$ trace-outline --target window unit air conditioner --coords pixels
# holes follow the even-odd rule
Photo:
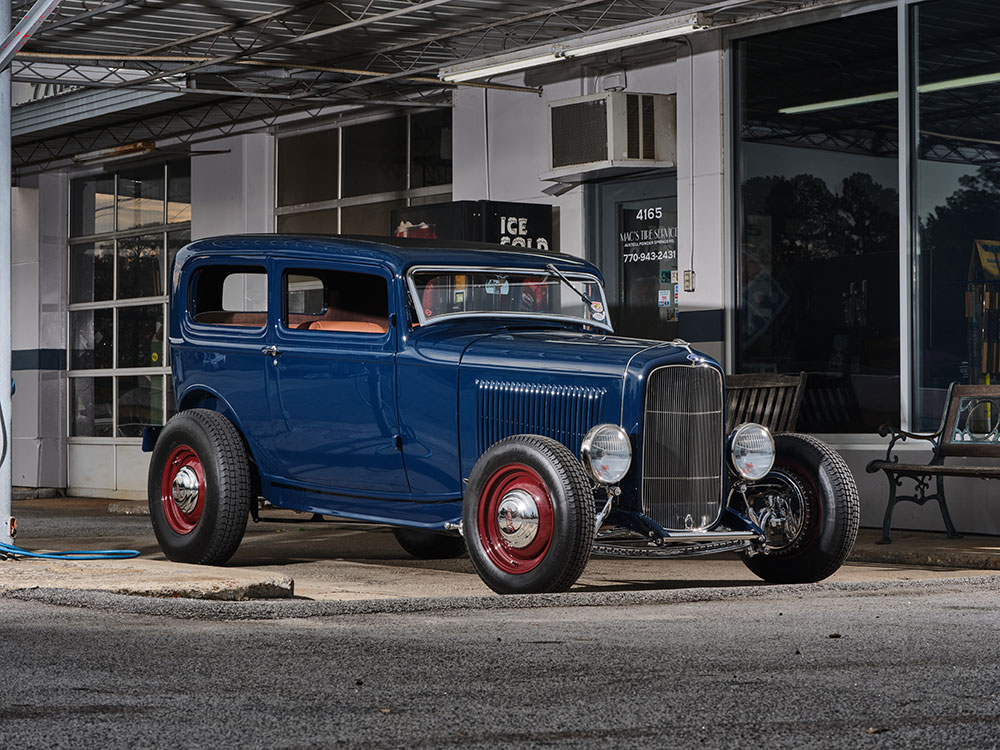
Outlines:
[[[549,171],[539,176],[542,180],[571,183],[632,172],[638,169],[671,168],[676,165],[676,95],[652,94],[614,91],[549,102]]]

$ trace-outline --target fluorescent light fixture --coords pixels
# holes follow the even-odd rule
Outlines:
[[[784,108],[778,110],[780,114],[793,115],[870,103],[896,99],[898,95],[897,91],[892,91],[841,99]]]
[[[99,150],[87,153],[72,156],[73,161],[82,164],[90,164],[106,162],[148,154],[155,150],[156,146],[155,141],[141,141],[128,144]]]
[[[460,66],[445,69],[440,75],[443,80],[448,82],[457,83],[521,70],[561,60],[560,56],[550,52],[517,59],[491,63],[487,60],[470,67]]]
[[[892,91],[855,97],[826,101],[803,105],[784,108],[778,110],[780,114],[794,115],[890,100],[898,98],[898,91]],[[995,83],[1000,83],[1000,72],[952,79],[919,85],[917,89],[918,93],[932,93]]]
[[[443,68],[438,76],[446,82],[458,83],[526,69],[559,61],[642,44],[662,39],[684,35],[711,26],[707,17],[701,13],[691,13],[683,15],[627,25],[601,32],[581,35],[574,38],[567,38],[550,45],[495,55],[484,59]]]
[[[577,47],[569,46],[561,54],[566,57],[571,58],[586,56],[612,50],[625,48],[672,37],[680,36],[709,27],[707,19],[701,13],[670,19],[668,24],[661,25],[649,23],[635,27],[636,33],[626,36],[620,31],[611,34],[591,35],[592,42]]]

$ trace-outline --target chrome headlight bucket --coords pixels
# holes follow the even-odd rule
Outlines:
[[[749,481],[757,481],[765,477],[773,467],[775,456],[775,447],[773,437],[768,429],[756,423],[744,423],[735,429],[729,439],[730,462],[735,472],[742,478]]]
[[[626,475],[631,463],[631,445],[627,434],[623,428],[614,424],[607,423],[595,426],[587,433],[581,445],[581,460],[590,475],[601,484],[610,485],[616,484]]]

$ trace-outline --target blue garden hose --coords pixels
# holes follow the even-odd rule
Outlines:
[[[32,552],[13,545],[0,543],[0,558],[5,556],[18,557],[24,557],[34,559],[79,560],[128,559],[138,557],[141,552],[134,550],[87,550],[44,553]]]
[[[88,550],[45,553],[32,552],[16,546],[0,542],[0,560],[9,557],[22,557],[36,559],[74,560],[123,559],[137,558],[141,552],[134,550]],[[7,457],[8,451],[8,436],[2,407],[0,407],[0,437],[2,437],[2,448],[0,448],[0,466],[2,466]],[[12,394],[14,390],[13,378],[12,380]]]

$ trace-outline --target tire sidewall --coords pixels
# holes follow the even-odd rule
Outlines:
[[[572,488],[565,486],[550,456],[530,443],[515,441],[497,443],[481,457],[471,473],[463,507],[463,525],[467,547],[476,570],[489,587],[501,593],[536,593],[550,590],[552,583],[561,580],[572,563],[576,533],[573,522],[572,503],[584,501],[572,497]],[[522,574],[513,574],[499,569],[491,563],[479,533],[480,497],[484,485],[495,472],[509,464],[524,464],[537,473],[544,484],[552,504],[553,518],[552,538],[542,560],[532,569]]]
[[[215,448],[202,423],[195,417],[188,413],[181,412],[170,419],[158,438],[151,456],[148,490],[149,510],[155,535],[163,551],[170,560],[193,563],[200,562],[204,552],[214,536],[222,507],[228,500],[222,492],[223,479],[218,461],[214,460]],[[166,517],[161,499],[162,477],[166,462],[175,448],[186,444],[197,454],[202,466],[205,478],[205,499],[202,514],[193,530],[186,534],[180,534],[172,528]]]
[[[812,504],[813,518],[803,533],[807,535],[804,542],[787,551],[781,550],[744,558],[747,566],[765,580],[785,583],[817,581],[829,576],[843,563],[853,546],[858,526],[858,497],[853,478],[839,454],[809,436],[788,433],[774,436],[776,454],[775,469],[791,474],[809,490],[806,501]]]

